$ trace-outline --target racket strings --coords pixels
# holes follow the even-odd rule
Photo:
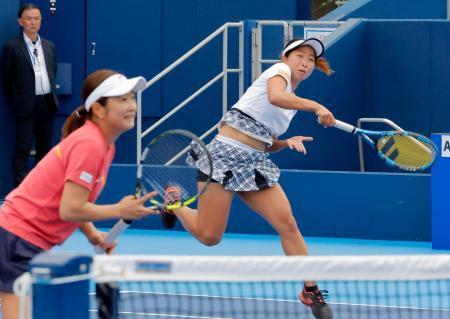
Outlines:
[[[377,149],[386,157],[393,161],[398,165],[411,170],[416,170],[427,166],[434,161],[436,154],[434,147],[425,141],[409,135],[393,135],[391,136],[384,136],[377,141]]]
[[[173,186],[180,189],[181,202],[186,201],[196,193],[195,174],[190,168],[188,172],[184,171],[187,169],[178,168],[175,170],[169,166],[143,165],[142,178],[143,187],[146,192],[157,191],[160,197],[163,198],[167,188]]]
[[[179,134],[168,134],[155,139],[145,150],[141,161],[142,171],[141,183],[146,192],[156,190],[158,193],[158,198],[162,203],[165,191],[168,187],[173,186],[178,187],[181,192],[181,202],[185,202],[197,194],[196,170],[188,165],[186,161],[191,147],[191,142],[193,141],[190,137]]]

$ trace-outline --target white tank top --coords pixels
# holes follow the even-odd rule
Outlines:
[[[238,109],[252,117],[259,122],[265,125],[271,129],[275,138],[276,138],[286,132],[292,119],[297,111],[285,109],[279,107],[271,104],[268,99],[268,80],[275,76],[281,76],[287,81],[286,91],[293,94],[291,82],[291,71],[288,65],[284,63],[278,63],[265,70],[261,75],[248,89],[245,93],[233,107]]]

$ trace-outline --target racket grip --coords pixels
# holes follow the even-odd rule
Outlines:
[[[124,220],[122,219],[118,221],[108,233],[105,239],[105,243],[108,245],[112,244],[118,237],[121,233],[122,233],[131,225],[131,221],[129,220]],[[97,254],[102,254],[106,252],[98,245],[94,245],[94,249]]]
[[[341,121],[339,120],[335,120],[335,123],[333,127],[337,128],[338,129],[342,130],[349,133],[355,133],[356,129],[355,126],[349,124]]]

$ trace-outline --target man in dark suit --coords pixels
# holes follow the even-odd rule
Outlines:
[[[56,75],[56,60],[54,44],[38,35],[42,18],[39,7],[33,4],[23,4],[19,10],[18,15],[18,21],[24,32],[18,37],[10,40],[4,45],[1,64],[2,77],[7,101],[16,119],[16,139],[13,157],[13,169],[15,186],[19,185],[28,172],[27,162],[34,142],[36,151],[35,160],[36,164],[50,150],[51,146],[54,116],[58,108],[58,99],[56,93],[55,79]]]

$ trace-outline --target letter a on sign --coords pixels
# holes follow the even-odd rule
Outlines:
[[[444,157],[450,157],[450,136],[448,135],[442,135],[441,153],[441,156]]]

